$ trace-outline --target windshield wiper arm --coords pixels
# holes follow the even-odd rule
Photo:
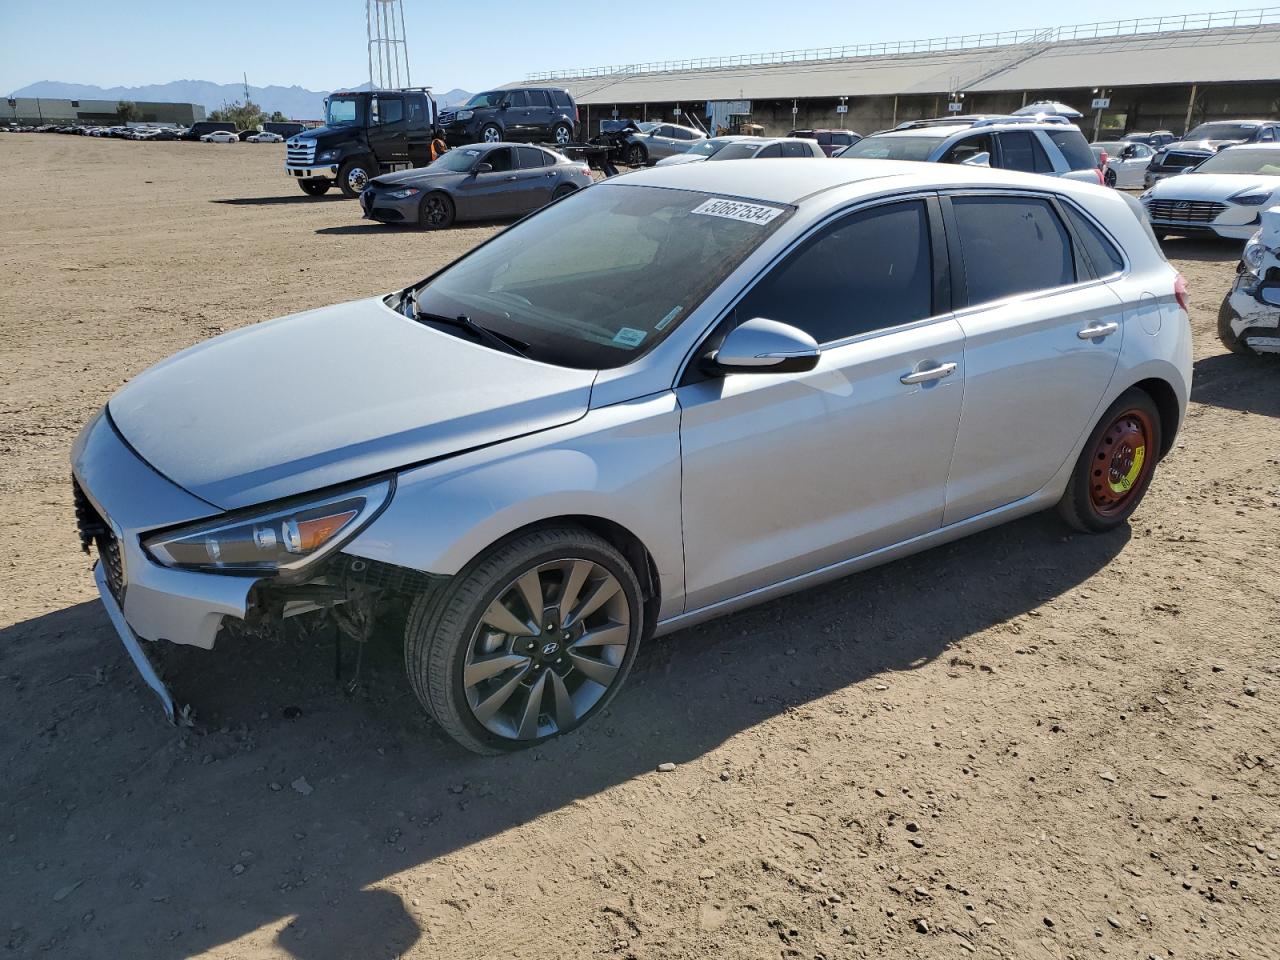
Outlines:
[[[527,359],[527,354],[518,345],[520,341],[512,342],[514,338],[505,337],[473,321],[469,316],[462,314],[452,317],[417,311],[414,319],[433,322],[469,331],[479,339],[498,349]]]

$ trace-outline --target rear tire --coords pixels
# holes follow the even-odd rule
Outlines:
[[[1113,169],[1107,168],[1104,173],[1104,182],[1107,187],[1114,189],[1117,183],[1117,174]]]
[[[435,230],[446,229],[454,223],[456,215],[456,208],[452,200],[448,195],[441,192],[433,192],[426,195],[421,202],[419,213],[419,223],[422,228],[428,230]]]
[[[1238,314],[1230,305],[1229,295],[1221,304],[1218,317],[1218,335],[1224,346],[1231,352],[1238,355],[1250,356],[1254,355],[1254,351],[1243,341],[1236,334],[1231,326],[1231,321],[1238,318]]]
[[[299,181],[299,186],[304,193],[310,196],[321,196],[327,193],[332,185],[331,182],[325,179],[304,179]]]
[[[405,632],[406,667],[410,684],[422,705],[448,735],[469,750],[482,754],[499,754],[533,746],[581,726],[608,705],[628,675],[644,631],[642,598],[638,578],[623,556],[610,543],[582,528],[563,526],[528,532],[492,547],[445,584],[421,594],[412,605]],[[531,576],[540,600],[535,636],[522,627],[531,605],[516,599],[513,607],[505,598],[529,595],[517,589]],[[557,601],[572,589],[574,595],[563,606],[584,612],[574,620]],[[514,617],[511,634],[503,634],[501,623]],[[573,587],[575,569],[586,570]],[[608,598],[591,606],[604,591],[608,586]],[[581,643],[589,634],[596,642]],[[492,662],[498,669],[482,670]]]
[[[556,125],[553,129],[552,134],[553,139],[556,144],[561,146],[566,145],[572,141],[572,129],[569,125],[561,123]]]
[[[1057,509],[1063,520],[1077,530],[1090,533],[1107,532],[1125,523],[1138,506],[1149,487],[1161,449],[1162,427],[1158,410],[1150,395],[1138,388],[1131,388],[1119,397],[1101,417],[1085,444]]]

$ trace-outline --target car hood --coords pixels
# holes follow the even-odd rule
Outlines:
[[[430,170],[430,168],[417,168],[398,172],[379,175],[370,182],[377,186],[386,186],[427,182],[438,182],[447,178],[459,179],[470,175],[453,171]]]
[[[1190,172],[1158,181],[1151,189],[1150,197],[1158,199],[1225,201],[1233,195],[1254,187],[1262,187],[1280,191],[1280,177],[1252,174],[1199,174]]]
[[[1217,140],[1202,140],[1177,141],[1169,144],[1162,149],[1170,151],[1185,152],[1202,152],[1208,154],[1216,153],[1225,146],[1238,144],[1245,142],[1239,139]]]
[[[299,494],[446,456],[571,422],[586,414],[596,372],[547,365],[502,352],[412,321],[373,298],[301,313],[232,332],[180,352],[138,376],[109,401],[108,411],[119,432],[139,455],[169,479],[217,507],[229,510]]]

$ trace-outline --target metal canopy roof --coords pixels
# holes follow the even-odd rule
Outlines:
[[[758,100],[852,96],[946,94],[952,91],[1016,91],[1111,86],[1280,80],[1280,24],[1162,33],[1057,42],[1039,40],[951,51],[874,56],[632,74],[621,73],[569,79],[543,79],[538,82],[567,88],[581,105],[684,102],[715,100]]]

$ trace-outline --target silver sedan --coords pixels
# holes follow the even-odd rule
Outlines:
[[[499,752],[530,746],[589,722],[617,693],[646,639],[1050,508],[1077,530],[1103,532],[1124,524],[1138,506],[1185,416],[1192,367],[1185,283],[1161,255],[1132,197],[1064,180],[960,166],[877,161],[811,162],[685,164],[605,181],[532,215],[441,270],[400,290],[235,331],[182,352],[131,380],[84,429],[72,449],[77,519],[107,613],[143,675],[172,715],[173,697],[148,660],[157,641],[211,648],[224,629],[275,631],[286,617],[332,615],[358,639],[367,639],[381,610],[403,608],[409,685],[443,729],[472,751]]]

